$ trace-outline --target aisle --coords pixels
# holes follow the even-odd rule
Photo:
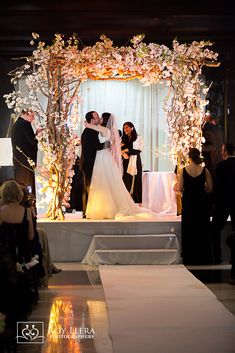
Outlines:
[[[183,265],[159,266],[99,266],[100,273],[103,286],[108,313],[109,323],[109,331],[113,345],[113,352],[118,353],[163,353],[222,353],[235,353],[235,318],[217,299],[211,291],[191,274]]]

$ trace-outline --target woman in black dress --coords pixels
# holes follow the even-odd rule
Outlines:
[[[1,281],[0,302],[0,311],[5,315],[6,331],[10,334],[5,338],[8,345],[15,342],[16,332],[16,323],[19,321],[25,321],[32,308],[33,302],[36,302],[38,293],[32,288],[30,275],[31,271],[23,266],[24,270],[17,271],[18,263],[22,264],[30,261],[32,256],[30,243],[34,238],[34,232],[31,211],[20,204],[23,196],[23,193],[19,185],[13,180],[9,180],[4,183],[1,189],[2,203],[0,207],[0,277]],[[0,352],[1,351],[1,339],[0,341]],[[14,351],[9,349],[9,352]]]
[[[123,171],[123,180],[125,185],[127,189],[131,195],[135,203],[142,204],[142,163],[141,159],[140,154],[143,148],[143,141],[140,135],[138,135],[134,126],[131,122],[126,122],[123,124],[122,145]]]
[[[26,263],[30,261],[32,256],[30,243],[34,238],[34,232],[32,216],[31,211],[25,207],[20,204],[23,197],[23,193],[19,184],[14,180],[9,180],[4,182],[1,188],[2,203],[0,209],[0,242],[2,245],[6,245],[11,253],[14,261],[21,263]]]
[[[201,166],[202,160],[200,156],[200,151],[193,147],[189,152],[189,163],[182,171],[179,178],[179,191],[181,191],[183,195],[182,200],[182,217],[181,230],[182,252],[183,263],[192,265],[201,264],[209,264],[212,260],[212,254],[210,224],[210,206],[208,194],[212,191],[213,185],[211,176],[209,172],[206,168]]]

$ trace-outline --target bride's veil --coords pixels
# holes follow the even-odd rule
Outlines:
[[[122,175],[123,168],[122,164],[121,151],[121,140],[118,129],[115,116],[112,114],[111,114],[106,125],[107,128],[111,131],[110,144],[109,146],[111,150],[112,155]],[[105,145],[108,143],[110,142],[106,142]],[[106,146],[104,146],[105,149]]]

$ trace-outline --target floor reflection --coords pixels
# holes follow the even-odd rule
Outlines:
[[[101,281],[100,277],[99,272],[98,270],[94,271],[95,270],[89,271],[63,271],[58,274],[50,279],[50,287],[57,285],[63,286],[70,285],[101,285]],[[76,272],[76,275],[74,275],[74,272]]]
[[[35,322],[44,322],[44,344],[32,344],[34,343],[21,344],[17,346],[17,353],[79,353],[112,353],[112,345],[108,335],[108,322],[103,290],[98,270],[96,271],[63,271],[52,278],[49,287],[40,289],[40,295],[39,302],[28,319],[28,321]]]

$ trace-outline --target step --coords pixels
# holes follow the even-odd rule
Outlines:
[[[122,249],[118,250],[118,249],[112,250],[95,250],[94,254],[91,256],[90,261],[91,264],[101,265],[102,264],[113,265],[117,264],[126,265],[140,264],[144,265],[151,264],[163,265],[180,264],[180,256],[178,250],[174,249]]]
[[[164,248],[179,249],[179,243],[176,234],[143,234],[141,235],[94,235],[92,242],[93,242],[92,246],[94,250],[97,249],[159,249]]]

